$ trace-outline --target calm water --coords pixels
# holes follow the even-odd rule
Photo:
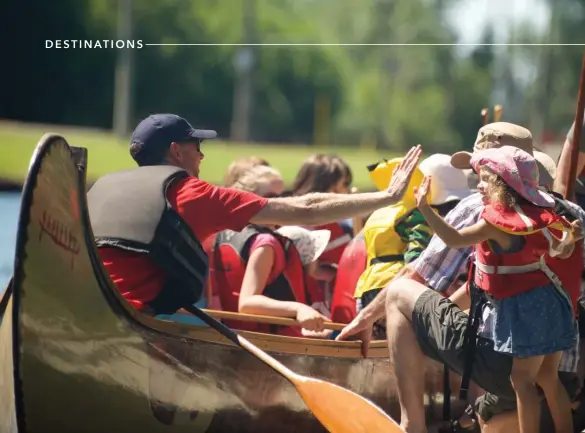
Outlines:
[[[20,193],[8,193],[0,192],[0,293],[3,293],[9,280],[13,273],[15,245],[16,241],[16,233],[20,204]]]

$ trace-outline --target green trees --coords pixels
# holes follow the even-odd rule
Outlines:
[[[464,57],[452,46],[258,46],[250,48],[254,60],[250,76],[252,104],[248,137],[258,141],[314,143],[401,149],[420,142],[430,150],[447,152],[471,144],[480,123],[480,108],[503,102],[504,117],[540,129],[563,130],[571,123],[583,47],[516,47],[497,51],[492,47],[479,47]],[[446,25],[445,13],[457,0],[163,0],[133,0],[134,37],[146,43],[175,43],[352,44],[450,44],[456,42],[454,31]],[[112,128],[114,71],[117,49],[45,49],[45,39],[116,39],[117,13],[116,0],[57,0],[53,2],[3,2],[0,18],[7,40],[14,40],[2,54],[3,76],[0,118]],[[133,123],[151,112],[179,112],[201,126],[216,128],[224,138],[230,137],[236,77],[233,61],[240,46],[150,46],[134,52]],[[553,13],[552,32],[539,36],[520,23],[513,36],[515,42],[579,42],[585,22],[584,0],[549,0]],[[484,34],[484,42],[494,41],[489,26]],[[524,70],[531,70],[535,80],[526,79]]]

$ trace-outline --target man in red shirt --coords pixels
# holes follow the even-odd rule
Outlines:
[[[240,231],[248,224],[305,225],[317,225],[368,213],[401,200],[421,153],[420,146],[412,148],[394,176],[386,191],[346,195],[325,193],[309,194],[305,196],[267,199],[247,192],[214,186],[198,178],[200,165],[204,157],[201,147],[202,140],[216,138],[216,131],[194,129],[185,119],[173,114],[154,114],[145,119],[136,127],[131,139],[130,152],[139,168],[109,174],[99,179],[88,193],[89,211],[94,234],[106,271],[123,296],[136,308],[154,314],[171,314],[187,303],[192,304],[200,298],[207,274],[208,260],[200,244],[210,235],[226,229]]]

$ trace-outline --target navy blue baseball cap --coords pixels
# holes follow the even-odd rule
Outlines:
[[[216,131],[210,130],[195,129],[183,118],[174,114],[153,114],[141,121],[135,129],[131,137],[130,152],[135,161],[140,165],[145,165],[158,163],[172,142],[178,143],[208,139],[212,139],[217,137]]]

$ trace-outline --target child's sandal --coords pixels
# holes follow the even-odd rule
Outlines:
[[[481,431],[478,421],[472,406],[466,406],[465,413],[472,419],[473,423],[466,427],[461,426],[459,420],[455,420],[451,422],[447,429],[442,429],[440,433],[480,433]]]

